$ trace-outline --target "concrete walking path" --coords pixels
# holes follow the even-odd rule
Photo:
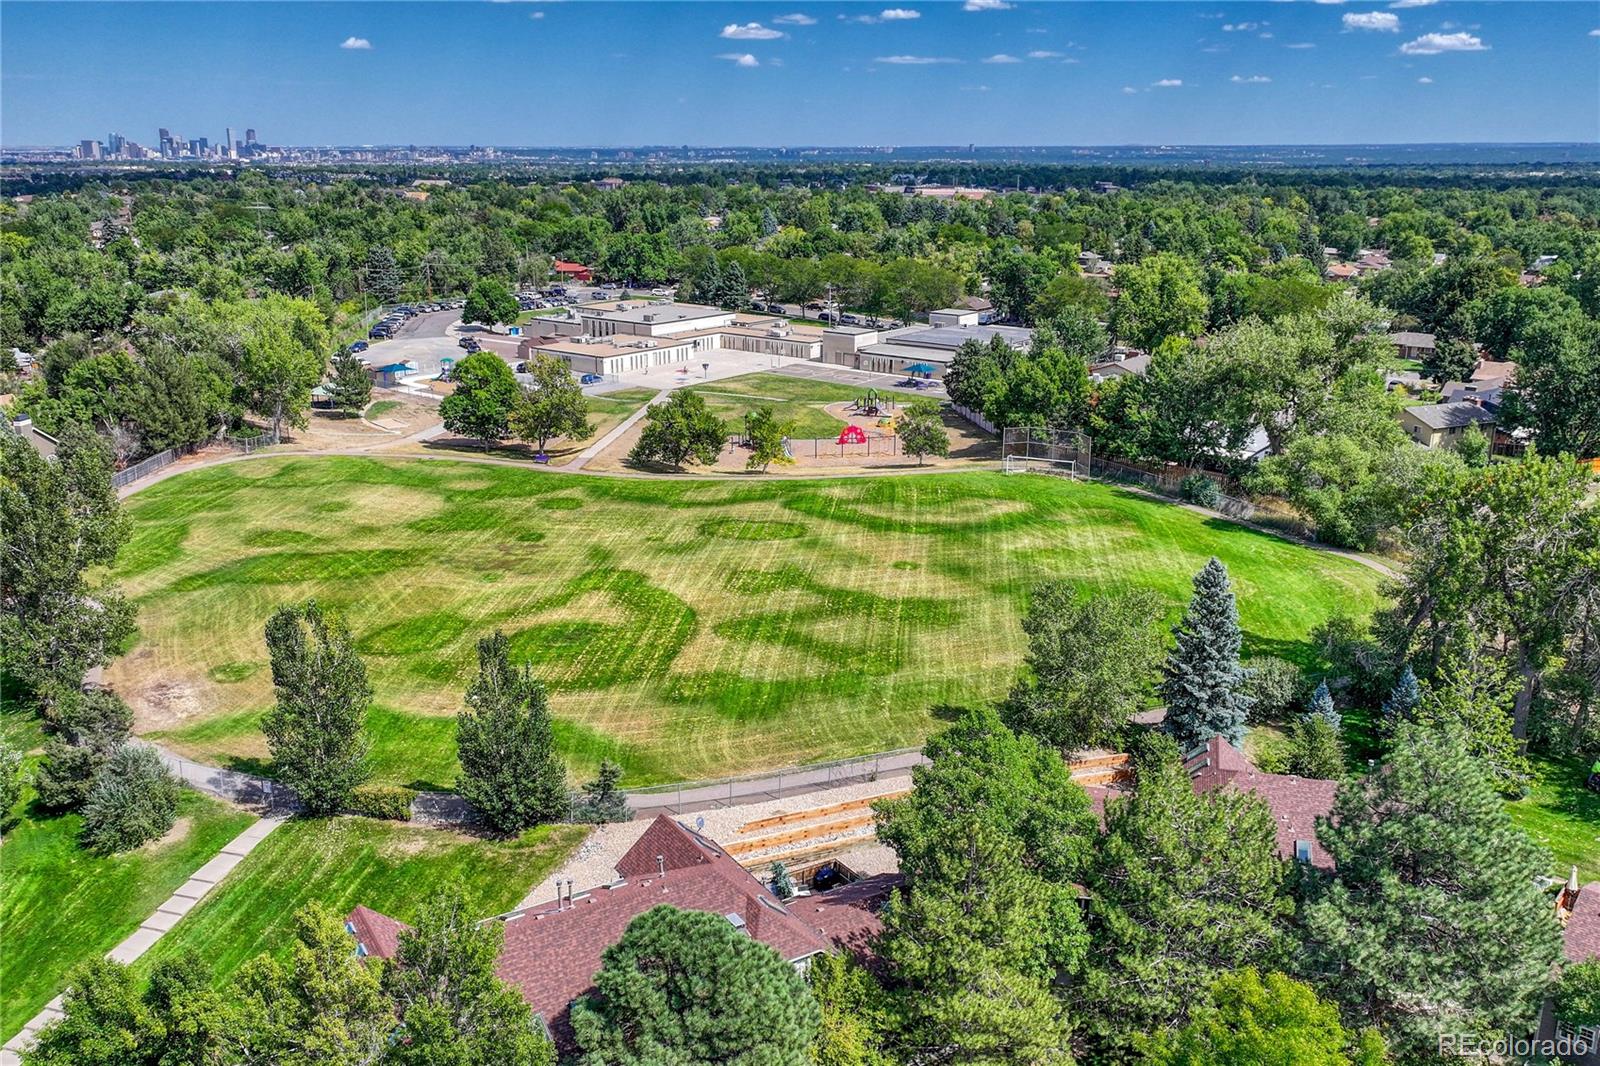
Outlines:
[[[107,957],[119,963],[129,964],[141,957],[191,910],[262,841],[285,820],[281,817],[264,817],[254,822],[220,850],[218,854],[197,870],[131,934],[107,953]],[[63,995],[57,995],[0,1050],[0,1066],[20,1066],[22,1051],[32,1042],[39,1029],[63,1016]]]
[[[561,467],[566,470],[579,470],[590,460],[602,452],[644,417],[649,408],[664,399],[670,390],[660,390],[654,398],[643,405],[594,443],[580,452],[578,456]]]

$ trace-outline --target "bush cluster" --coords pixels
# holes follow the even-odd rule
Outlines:
[[[1183,499],[1198,506],[1215,509],[1222,501],[1223,494],[1216,481],[1202,474],[1191,474],[1180,481],[1179,491]]]
[[[347,813],[385,820],[410,821],[412,817],[412,803],[418,794],[416,790],[398,786],[367,785],[358,787],[351,792],[345,806]]]

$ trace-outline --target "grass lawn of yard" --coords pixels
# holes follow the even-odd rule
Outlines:
[[[456,776],[452,722],[475,671],[475,641],[498,627],[550,688],[559,744],[580,781],[604,755],[622,764],[630,785],[721,776],[919,743],[942,723],[942,709],[996,699],[1013,683],[1025,645],[1019,622],[1029,589],[1043,578],[1067,578],[1099,590],[1141,584],[1163,595],[1175,621],[1189,596],[1192,576],[1214,553],[1232,568],[1250,655],[1273,654],[1311,663],[1310,629],[1338,610],[1360,617],[1376,607],[1379,576],[1360,565],[1108,485],[984,472],[814,480],[695,481],[571,476],[538,469],[362,457],[277,457],[202,469],[154,484],[125,503],[134,531],[116,573],[139,607],[140,636],[106,678],[137,709],[136,729],[198,759],[255,768],[267,753],[257,721],[272,699],[261,626],[278,605],[311,597],[342,612],[353,629],[374,686],[374,770],[381,781],[449,785]]]
[[[341,916],[360,903],[406,922],[414,920],[422,903],[438,888],[456,885],[467,895],[471,913],[485,917],[512,909],[585,838],[588,826],[544,826],[507,841],[482,839],[438,829],[353,817],[290,820],[269,835],[207,898],[166,934],[140,963],[142,967],[187,948],[197,949],[211,966],[220,985],[243,963],[264,951],[285,959],[293,942],[293,913],[309,901],[321,901]]]
[[[379,418],[404,406],[401,401],[393,400],[380,400],[371,404],[363,414],[368,420]]]
[[[585,445],[599,439],[634,412],[656,396],[657,390],[646,387],[631,387],[588,396],[589,421],[594,428],[593,434],[585,441]]]
[[[0,957],[0,1040],[8,1039],[60,991],[68,971],[79,962],[108,951],[135,930],[177,888],[254,820],[254,816],[187,789],[181,795],[178,823],[170,840],[154,842],[134,851],[107,857],[97,856],[78,846],[79,815],[37,816],[29,806],[30,788],[19,806],[23,816],[6,833],[0,849],[0,930],[4,934]]]
[[[1550,852],[1554,860],[1551,876],[1565,878],[1576,864],[1581,884],[1600,879],[1600,796],[1584,788],[1589,763],[1576,757],[1556,758],[1534,754],[1531,758],[1533,766],[1533,784],[1528,796],[1507,804],[1512,819]]]
[[[862,388],[767,373],[754,373],[691,387],[693,391],[700,393],[714,412],[723,419],[730,433],[742,431],[744,414],[762,405],[771,406],[780,425],[784,425],[789,436],[796,439],[836,437],[845,423],[822,409],[827,404],[856,399],[866,391]]]

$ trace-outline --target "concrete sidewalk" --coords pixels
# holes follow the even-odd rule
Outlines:
[[[264,817],[253,823],[222,848],[220,852],[198,870],[182,885],[136,930],[107,953],[107,958],[127,965],[138,959],[198,903],[262,841],[285,820],[281,817]],[[0,1066],[21,1066],[21,1054],[41,1028],[63,1015],[63,996],[57,995],[0,1050]]]
[[[651,400],[639,408],[593,444],[583,450],[577,457],[565,464],[561,469],[572,470],[581,469],[588,461],[601,453],[645,416],[649,408],[662,400],[670,390],[662,390]]]

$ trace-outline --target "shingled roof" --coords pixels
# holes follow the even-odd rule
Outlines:
[[[573,898],[502,916],[504,941],[497,967],[499,977],[516,987],[547,1024],[559,1045],[571,1046],[568,1011],[572,1002],[591,989],[605,949],[619,940],[633,918],[660,904],[718,914],[792,963],[834,949],[865,951],[881,927],[876,911],[900,880],[898,876],[875,877],[785,904],[713,842],[661,814],[616,865],[620,880]],[[359,906],[350,921],[364,928],[382,928],[374,918],[400,929],[400,923]],[[386,957],[393,954],[393,940],[385,953],[368,944],[366,953]]]
[[[1573,963],[1600,958],[1600,881],[1592,881],[1582,887],[1578,894],[1566,923],[1564,934],[1564,954],[1567,961]]]
[[[1297,844],[1304,842],[1310,845],[1310,862],[1319,868],[1332,870],[1334,862],[1316,838],[1316,818],[1331,813],[1337,788],[1336,781],[1261,772],[1239,751],[1221,737],[1213,737],[1204,749],[1185,762],[1197,793],[1205,793],[1229,786],[1258,794],[1266,801],[1274,816],[1278,849],[1284,859],[1296,859]]]

